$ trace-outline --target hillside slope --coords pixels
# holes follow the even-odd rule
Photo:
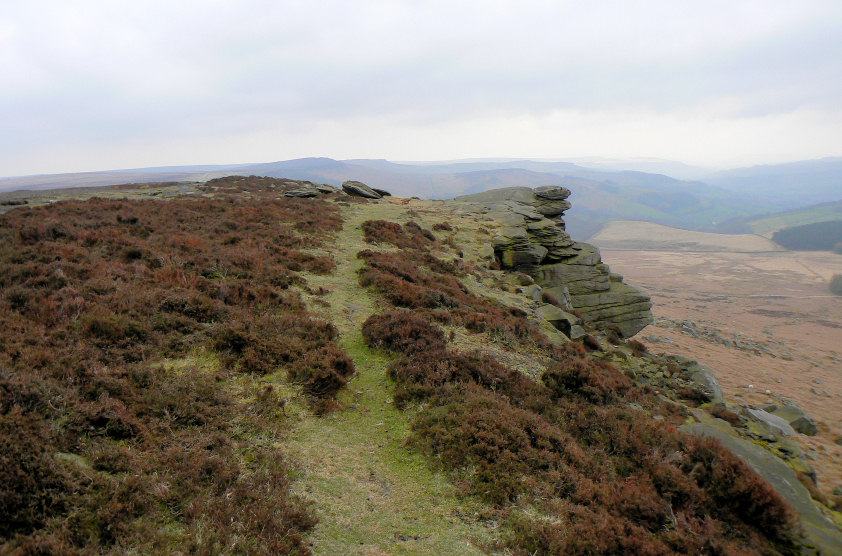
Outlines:
[[[821,203],[839,201],[842,190],[842,158],[831,157],[817,160],[809,160],[783,164],[756,166],[723,171],[711,175],[704,178],[707,183],[726,190],[773,203],[780,210]]]
[[[234,177],[209,182],[189,194],[161,200],[141,188],[134,199],[66,201],[38,207],[16,207],[0,217],[0,320],[0,435],[3,463],[0,551],[27,553],[147,552],[380,554],[505,553],[556,554],[789,553],[803,544],[796,526],[800,519],[813,543],[833,547],[841,537],[788,465],[772,455],[789,490],[782,494],[757,474],[753,457],[741,418],[722,407],[709,383],[696,381],[697,366],[676,357],[647,354],[640,344],[592,331],[583,344],[569,341],[540,311],[559,301],[527,294],[528,276],[499,270],[487,243],[500,222],[452,203],[386,198],[372,202],[333,192],[318,199],[285,199],[288,180]],[[695,431],[715,426],[747,461]]]
[[[616,219],[638,219],[654,221],[669,225],[709,230],[719,222],[775,208],[776,204],[766,202],[766,197],[725,190],[699,181],[687,181],[656,173],[588,168],[571,163],[523,159],[421,163],[396,163],[384,160],[337,160],[321,157],[254,164],[183,166],[7,178],[0,179],[0,192],[18,189],[46,189],[114,184],[172,181],[199,182],[227,175],[242,174],[315,181],[338,185],[346,179],[358,180],[399,196],[444,199],[503,187],[549,185],[563,185],[573,190],[579,211],[570,219],[571,229],[581,236],[591,235],[604,222]]]

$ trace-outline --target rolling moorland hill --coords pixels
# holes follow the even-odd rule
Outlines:
[[[763,200],[774,204],[779,210],[783,210],[839,200],[842,189],[842,158],[832,157],[820,159],[773,165],[762,165],[719,172],[705,177],[704,181],[715,187]]]
[[[336,185],[347,179],[359,180],[374,187],[390,189],[398,196],[444,199],[504,187],[546,185],[564,186],[572,190],[578,211],[567,219],[569,227],[579,238],[595,234],[601,225],[612,220],[644,220],[692,230],[737,233],[753,232],[766,234],[765,230],[752,230],[740,224],[743,220],[794,209],[816,203],[839,202],[842,185],[839,158],[737,169],[713,174],[666,161],[629,161],[625,167],[622,162],[596,161],[572,162],[513,159],[418,163],[401,163],[372,159],[336,160],[325,158],[300,159],[256,164],[180,166],[7,178],[0,179],[0,193],[21,189],[50,189],[168,181],[197,182],[228,175],[245,174],[323,182]],[[678,179],[662,173],[673,170],[684,176],[694,176],[694,180]]]
[[[577,317],[573,308],[535,285],[520,255],[537,253],[538,272],[548,256],[568,260],[588,275],[569,288],[571,297],[589,297],[574,287],[612,289],[620,283],[593,250],[547,227],[545,215],[512,203],[510,215],[469,202],[360,197],[288,179],[229,177],[192,185],[156,184],[108,189],[32,198],[0,216],[0,552],[18,554],[126,553],[521,554],[831,554],[842,546],[837,510],[842,500],[819,494],[799,455],[779,450],[780,440],[768,432],[758,443],[751,420],[726,408],[712,371],[684,357],[651,354],[639,343],[625,338],[603,313]],[[584,335],[572,342],[562,331],[562,321],[582,327]],[[561,211],[557,187],[541,192]]]

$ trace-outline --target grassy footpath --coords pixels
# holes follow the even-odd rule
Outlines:
[[[337,238],[334,256],[338,269],[330,276],[306,275],[310,288],[323,287],[331,292],[321,297],[331,305],[326,308],[312,302],[311,310],[330,319],[341,333],[340,343],[355,361],[356,374],[339,397],[344,409],[324,417],[315,417],[293,408],[293,428],[282,449],[300,464],[300,474],[294,486],[294,491],[315,502],[320,521],[310,539],[317,554],[483,554],[474,543],[490,541],[497,530],[471,518],[481,507],[455,495],[455,490],[445,475],[430,471],[424,459],[407,451],[403,446],[414,411],[397,411],[391,404],[392,388],[386,372],[391,356],[368,348],[361,337],[361,324],[378,309],[376,296],[358,285],[356,273],[362,263],[355,258],[358,251],[372,247],[363,241],[360,223],[370,219],[384,219],[402,222],[406,219],[406,209],[390,201],[376,204],[357,204],[343,209],[344,228]]]

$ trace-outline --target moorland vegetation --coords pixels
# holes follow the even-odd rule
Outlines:
[[[200,195],[172,200],[72,201],[10,211],[0,219],[0,468],[0,552],[65,554],[115,551],[205,553],[308,553],[302,536],[318,521],[309,504],[290,493],[290,466],[276,445],[285,428],[284,401],[272,384],[286,376],[307,395],[315,413],[331,410],[334,396],[354,371],[353,362],[337,344],[334,325],[309,314],[298,291],[308,287],[300,272],[330,273],[335,265],[330,256],[309,254],[301,250],[321,246],[343,225],[338,208],[326,202],[283,199],[272,190],[280,180],[227,178],[207,183]]]
[[[359,255],[367,264],[359,271],[360,284],[377,289],[394,308],[373,315],[363,324],[363,335],[370,346],[397,354],[389,372],[395,383],[394,402],[399,408],[418,407],[407,446],[427,456],[431,465],[448,472],[465,493],[480,497],[494,508],[495,515],[508,529],[498,548],[526,554],[576,554],[767,553],[794,550],[794,514],[780,496],[745,463],[714,440],[679,433],[675,425],[683,421],[686,410],[659,397],[652,388],[640,387],[611,364],[590,358],[585,346],[573,342],[561,347],[548,342],[524,317],[471,294],[458,278],[470,270],[459,260],[443,261],[430,252],[435,240],[422,241],[418,226],[375,221],[364,224],[369,241],[401,247],[400,251],[363,251]],[[481,353],[461,351],[449,343],[441,325],[455,325],[488,333],[492,341],[543,351],[551,362],[536,380]]]
[[[285,199],[281,194],[290,180],[232,177],[209,181],[195,194],[166,201],[97,199],[15,208],[0,218],[0,498],[0,551],[18,554],[114,552],[250,553],[310,553],[308,537],[318,522],[317,505],[292,493],[297,471],[281,446],[288,429],[286,390],[299,391],[311,414],[342,416],[342,391],[357,369],[327,313],[310,311],[326,292],[307,283],[333,274],[338,264],[329,253],[344,230],[340,206],[368,202],[336,193],[317,199]],[[369,244],[353,260],[359,285],[377,302],[354,322],[361,349],[388,362],[388,382],[377,383],[391,399],[390,408],[411,422],[404,447],[452,480],[463,499],[479,503],[496,537],[481,548],[518,554],[788,554],[798,550],[797,516],[781,497],[743,461],[714,440],[679,432],[689,407],[710,401],[691,392],[680,405],[590,353],[604,341],[588,335],[580,342],[556,343],[538,330],[527,313],[478,294],[467,285],[479,269],[462,256],[451,226],[368,220],[357,230]],[[468,337],[542,362],[541,371],[527,373],[507,360],[479,350]],[[646,346],[617,336],[611,340],[642,356]],[[738,418],[723,408],[711,409],[725,420]]]

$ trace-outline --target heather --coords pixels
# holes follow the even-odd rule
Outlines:
[[[318,522],[312,507],[290,492],[292,470],[276,441],[285,433],[284,400],[273,385],[286,384],[300,390],[314,412],[329,411],[355,366],[337,343],[334,325],[309,314],[299,291],[308,287],[301,273],[326,274],[336,267],[331,257],[312,253],[342,227],[339,211],[327,202],[280,198],[282,180],[237,177],[210,181],[199,195],[166,201],[93,199],[11,210],[0,221],[0,443],[0,547],[11,553],[169,552],[277,554],[310,552],[302,536]]]
[[[480,498],[492,507],[494,517],[506,525],[503,537],[495,548],[526,554],[721,554],[790,552],[794,546],[794,514],[782,498],[745,463],[714,440],[687,435],[675,428],[686,417],[683,407],[663,399],[652,388],[639,386],[610,363],[594,359],[584,345],[571,343],[559,348],[540,338],[524,317],[470,293],[457,279],[466,272],[458,263],[439,259],[428,249],[408,246],[399,252],[362,251],[359,255],[367,264],[359,273],[361,285],[374,288],[394,307],[373,315],[363,324],[363,335],[368,345],[393,352],[396,356],[389,369],[396,406],[416,413],[406,445],[427,457],[431,466],[447,472],[464,494]],[[445,342],[441,325],[462,326],[470,333],[484,332],[501,345],[526,345],[529,337],[539,337],[530,348],[542,350],[549,363],[537,381],[480,351],[461,351]],[[600,347],[591,337],[592,350]],[[400,229],[379,224],[380,229]],[[643,353],[634,343],[630,349]]]

